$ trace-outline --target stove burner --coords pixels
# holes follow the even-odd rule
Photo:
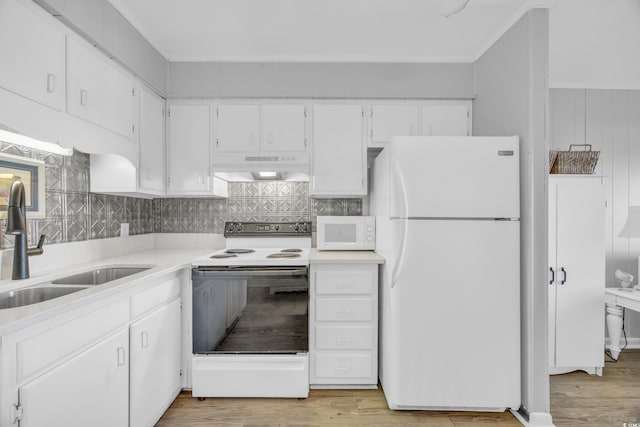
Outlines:
[[[274,253],[267,256],[267,258],[299,258],[301,254],[296,253],[286,252],[281,252],[277,253]]]
[[[298,253],[302,252],[302,249],[294,248],[290,249],[283,249],[279,252],[284,253]]]
[[[232,249],[234,248],[230,249],[227,249],[226,248],[225,253],[230,254],[244,254],[256,252],[252,249],[244,249],[240,248]]]
[[[215,259],[221,259],[228,258],[237,257],[237,255],[232,253],[219,253],[221,254],[216,254],[211,256],[210,258]]]

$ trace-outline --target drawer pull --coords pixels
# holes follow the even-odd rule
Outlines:
[[[351,371],[351,367],[350,366],[346,366],[342,367],[338,366],[339,367],[335,367],[335,370],[337,375],[346,375]]]
[[[339,343],[350,343],[352,341],[351,338],[347,337],[336,337],[336,342]]]
[[[338,288],[349,288],[353,286],[353,281],[343,280],[339,280],[336,286]]]
[[[49,93],[53,93],[55,90],[55,75],[50,73],[48,74],[47,75],[47,92]]]
[[[123,347],[118,347],[117,350],[117,365],[119,366],[123,366],[126,364],[126,360],[125,355],[126,357],[125,350]]]
[[[351,309],[350,308],[340,307],[336,309],[336,313],[342,314],[346,314],[351,313]]]

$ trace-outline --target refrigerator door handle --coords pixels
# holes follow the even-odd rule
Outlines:
[[[549,267],[549,269],[551,273],[551,280],[549,281],[549,285],[552,285],[555,281],[555,272],[553,268],[554,267]]]
[[[407,220],[399,220],[402,222],[403,226],[401,233],[401,239],[395,263],[392,271],[391,280],[391,288],[395,288],[397,281],[399,272],[404,260],[404,258],[406,243],[407,228],[408,228]]]
[[[397,180],[396,188],[391,187],[391,191],[396,190],[399,194],[400,197],[395,198],[396,201],[400,202],[400,210],[397,216],[400,218],[408,218],[408,202],[405,182],[404,181],[404,177],[398,159],[394,156],[392,151],[391,156],[391,160],[393,164],[392,172],[392,176]]]

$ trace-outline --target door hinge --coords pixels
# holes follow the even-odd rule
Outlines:
[[[304,141],[304,147],[306,150],[307,146],[307,138],[305,138]]]
[[[21,405],[19,404],[13,404],[11,408],[11,412],[10,416],[11,420],[11,423],[14,424],[21,420],[23,415],[23,409]]]
[[[374,114],[374,111],[372,107],[370,110],[370,117],[372,118]]]
[[[135,124],[132,124],[132,133],[136,134],[135,133]]]
[[[132,95],[134,98],[136,94],[135,89],[136,88],[132,88]]]
[[[216,108],[216,117],[219,117],[219,110],[220,109]]]
[[[306,119],[307,115],[307,111],[305,107],[304,112],[304,116]]]
[[[170,117],[170,110],[171,112],[170,108],[167,108],[166,112],[166,116],[169,117]]]
[[[179,372],[179,375],[182,376],[183,376],[183,372],[182,368]]]
[[[362,116],[364,119],[365,115],[365,110],[366,109],[362,108]]]
[[[220,146],[219,145],[219,141],[216,137],[216,147]]]

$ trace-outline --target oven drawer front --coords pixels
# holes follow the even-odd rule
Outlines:
[[[299,397],[303,398],[308,397],[309,387],[309,357],[307,352],[293,355],[194,355],[192,361],[192,397]]]
[[[370,271],[333,271],[321,270],[316,272],[316,295],[333,294],[352,294],[371,295],[373,291],[373,287],[375,283],[373,279],[373,273]]]
[[[318,325],[315,330],[316,340],[316,348],[319,350],[368,350],[372,349],[373,343],[373,328],[370,326],[330,326]]]
[[[319,379],[325,378],[329,379],[344,378],[368,378],[372,376],[372,358],[370,354],[352,355],[315,355],[315,377]]]
[[[342,298],[316,298],[316,321],[371,321],[373,318],[373,300],[370,298],[352,298],[348,299]]]

